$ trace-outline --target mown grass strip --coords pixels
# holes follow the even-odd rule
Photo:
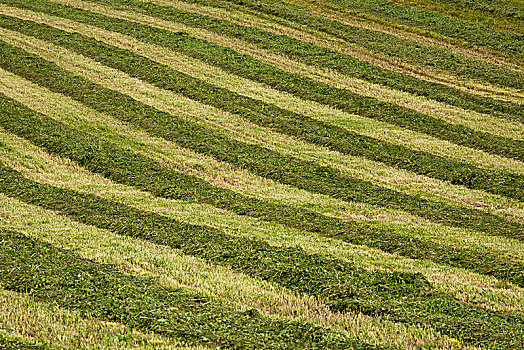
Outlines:
[[[132,10],[145,15],[184,24],[191,27],[205,29],[215,33],[242,40],[264,49],[310,65],[334,70],[343,74],[419,95],[467,109],[489,114],[493,113],[503,117],[523,120],[524,116],[520,105],[512,103],[475,95],[437,83],[433,83],[390,71],[359,60],[332,49],[323,47],[283,35],[279,35],[258,29],[239,25],[227,21],[200,15],[194,12],[183,11],[167,6],[162,6],[147,2],[136,0],[131,2],[101,1],[96,2],[109,5],[116,9]],[[73,19],[75,17],[70,10],[54,6],[53,13]],[[31,8],[44,12],[46,5],[36,8],[27,4],[21,5],[18,0],[13,0],[8,3],[18,7]],[[71,2],[63,2],[74,4],[77,8],[82,3],[87,4],[79,1]],[[116,31],[117,23],[111,23],[110,26]],[[212,58],[207,58],[208,62],[215,62]],[[113,17],[110,22],[114,21]]]
[[[272,10],[268,12],[268,6],[263,6],[259,0],[256,4],[249,2],[242,5],[261,14],[270,15],[272,20],[284,25],[290,23],[304,26],[308,30],[313,30],[347,42],[358,45],[376,54],[380,54],[418,66],[436,69],[464,78],[474,79],[487,82],[491,84],[519,89],[523,86],[524,72],[509,69],[480,60],[455,53],[447,49],[394,36],[390,34],[358,26],[351,26],[337,21],[313,14],[309,10],[288,4],[283,5],[279,2],[276,10],[273,3],[269,4]],[[168,5],[172,5],[181,9],[179,2],[159,0],[153,2]],[[209,1],[189,0],[188,3],[197,3],[203,5],[210,5]],[[215,4],[222,7],[227,7],[227,5]]]
[[[181,338],[190,344],[209,345],[213,347],[267,349],[288,349],[295,346],[314,349],[379,349],[361,342],[351,340],[341,335],[315,326],[297,322],[289,322],[270,319],[261,315],[255,311],[242,312],[223,306],[203,296],[181,289],[167,289],[150,280],[138,278],[118,272],[114,267],[79,258],[71,253],[11,231],[2,230],[0,248],[2,252],[0,260],[1,281],[6,289],[29,294],[39,300],[53,301],[61,306],[82,311],[95,317],[112,321],[118,321],[140,329],[151,330],[159,334]],[[14,264],[18,269],[10,268]]]
[[[505,234],[519,239],[522,229],[521,225],[508,222],[497,217],[478,210],[457,208],[388,190],[357,179],[348,178],[331,168],[318,166],[311,162],[300,161],[294,158],[283,156],[260,147],[233,141],[182,119],[158,111],[120,94],[101,87],[63,70],[54,65],[35,56],[30,57],[23,51],[5,44],[4,59],[1,64],[31,80],[35,80],[47,86],[52,90],[64,93],[102,112],[106,112],[118,119],[129,121],[156,135],[166,138],[193,150],[206,154],[210,154],[220,160],[227,161],[261,175],[282,183],[292,185],[313,192],[327,194],[344,200],[355,201],[401,209],[437,221],[459,227],[467,227],[497,234]],[[11,124],[3,126],[12,131],[24,126]],[[18,129],[18,132],[29,136],[32,131]],[[9,51],[14,55],[9,57]],[[106,104],[109,99],[112,103]]]
[[[148,334],[139,332],[121,324],[82,317],[80,312],[71,311],[43,301],[36,301],[27,295],[0,289],[0,335],[3,334],[11,338],[41,341],[66,348],[99,349],[125,349],[150,350],[154,348],[168,350],[181,349],[180,343],[173,340],[150,333]]]
[[[212,63],[232,73],[245,76],[283,91],[290,92],[300,97],[331,105],[351,113],[355,112],[363,116],[373,118],[421,132],[456,143],[519,159],[522,158],[520,141],[510,140],[496,136],[499,141],[493,145],[493,133],[478,132],[462,125],[451,125],[442,120],[402,107],[375,100],[344,89],[339,89],[326,84],[291,73],[255,59],[247,55],[238,53],[234,50],[190,37],[181,37],[168,31],[150,27],[113,18],[109,19],[99,14],[95,15],[91,12],[70,13],[78,10],[67,11],[63,10],[61,16],[96,25],[103,28],[134,36],[141,40],[148,41]],[[513,143],[512,147],[508,146]]]
[[[375,17],[387,19],[403,25],[420,28],[426,31],[434,32],[440,35],[457,39],[466,43],[488,48],[503,53],[520,57],[524,57],[524,48],[522,36],[518,34],[489,27],[483,24],[466,21],[419,8],[399,4],[389,0],[373,1],[364,0],[351,2],[336,0],[322,0],[323,3],[331,4],[339,7],[346,8],[358,13],[370,14]]]
[[[524,309],[524,290],[489,276],[481,276],[472,272],[426,261],[402,258],[371,248],[349,244],[331,238],[292,229],[278,224],[265,222],[218,209],[209,205],[162,199],[126,186],[115,183],[87,171],[64,159],[50,155],[26,141],[7,133],[1,140],[9,151],[0,157],[1,161],[32,180],[85,193],[91,193],[138,209],[155,212],[191,224],[218,227],[231,236],[257,239],[279,247],[299,247],[309,254],[317,254],[350,262],[361,268],[368,270],[419,272],[438,289],[461,301],[493,310],[519,312]],[[5,224],[17,231],[27,232],[28,227],[37,232],[36,238],[56,230],[54,216],[13,199],[9,201],[0,201],[0,216],[4,216]],[[475,236],[468,232],[462,232],[465,239],[486,244],[486,250],[476,254],[483,257],[488,255],[500,258],[504,261],[523,262],[522,245],[518,242]],[[306,310],[301,305],[311,305],[305,301],[274,301],[256,298],[249,306],[277,313],[284,316],[295,315],[324,315],[314,305]],[[200,286],[210,284],[208,292],[229,300],[239,293],[233,291],[239,289],[236,276],[225,277],[231,283],[224,287],[211,282],[208,277],[204,277],[205,282],[199,280],[196,284]],[[108,255],[115,258],[114,245],[91,242],[100,235],[82,224],[77,230],[83,238],[79,244],[86,249],[91,245],[95,245],[94,251],[109,251]],[[345,329],[352,334],[363,326],[352,322],[344,323]],[[64,234],[65,229],[58,229],[60,240],[68,242],[76,240]],[[242,289],[242,295],[267,295],[257,290]],[[431,234],[441,236],[446,234],[437,228],[431,228]],[[167,257],[158,260],[163,271],[166,266]],[[437,244],[443,247],[449,242],[439,237]],[[160,257],[166,254],[155,250],[151,256]],[[123,258],[124,261],[138,261],[140,258]],[[149,248],[138,248],[134,251],[149,251]],[[325,318],[321,317],[320,323],[325,324]],[[28,215],[37,219],[28,221]],[[253,286],[258,285],[252,281],[247,284]],[[181,257],[172,258],[182,262]],[[218,267],[209,267],[215,272]],[[192,259],[193,271],[196,263]],[[76,250],[73,246],[64,248]],[[458,243],[457,247],[467,247]],[[501,247],[505,242],[507,247]],[[188,267],[181,270],[188,271]]]
[[[247,123],[237,117],[197,103],[128,76],[64,49],[49,46],[49,51],[38,51],[47,58],[60,57],[60,61],[54,61],[64,68],[81,72],[84,77],[125,94],[162,111],[176,116],[189,114],[188,118],[237,140],[258,145],[285,154],[339,169],[345,174],[406,193],[418,194],[425,198],[461,207],[467,203],[471,207],[484,207],[493,213],[522,220],[524,204],[478,191],[467,191],[464,187],[454,186],[425,177],[421,177],[360,158],[347,157],[320,147],[316,147]],[[0,68],[0,91],[32,109],[71,126],[148,156],[158,161],[173,165],[182,172],[201,178],[217,186],[226,188],[260,198],[273,198],[283,202],[304,206],[320,212],[337,216],[380,217],[382,222],[414,222],[413,217],[397,210],[386,210],[359,203],[349,203],[287,186],[255,175],[175,145],[167,141],[152,137],[110,117],[99,113],[69,98],[40,87]],[[31,41],[31,47],[48,48],[43,41]]]
[[[7,337],[0,334],[0,349],[11,350],[49,350],[54,349],[58,350],[58,347],[51,347],[47,345],[42,345],[21,340]]]
[[[524,18],[524,7],[508,1],[469,1],[465,0],[457,1],[453,1],[447,0],[438,2],[425,0],[402,0],[397,2],[415,7],[422,7],[427,10],[432,11],[436,11],[446,15],[458,18],[463,20],[479,22],[487,26],[495,27],[499,29],[510,30],[519,33],[524,34],[524,29],[522,25]]]
[[[451,295],[459,300],[493,310],[521,312],[524,308],[524,290],[488,276],[483,276],[464,270],[425,261],[402,258],[371,248],[345,243],[335,239],[301,231],[273,223],[269,223],[216,208],[210,205],[159,198],[125,185],[117,184],[96,174],[91,173],[67,160],[47,153],[43,150],[9,133],[0,134],[0,140],[5,148],[0,154],[0,161],[32,180],[59,187],[92,194],[142,210],[151,211],[191,224],[218,227],[231,236],[258,239],[278,247],[299,247],[309,254],[318,254],[350,262],[363,269],[370,270],[420,272],[438,289]],[[503,261],[524,262],[524,245],[513,240],[484,236],[468,231],[449,232],[446,227],[423,227],[414,231],[402,229],[397,232],[416,237],[427,236],[441,247],[451,245],[472,250],[480,257],[489,256],[497,257]],[[0,207],[4,211],[6,222],[14,224],[13,228],[19,232],[19,225],[28,221],[22,216],[24,204],[17,201],[10,205]],[[46,224],[51,219],[48,214],[30,211],[32,216],[39,217],[41,221],[29,221],[26,227],[38,227],[42,232],[53,231],[54,227]],[[390,221],[384,231],[394,231]],[[79,229],[91,238],[85,227]],[[296,315],[298,310],[294,309],[287,315]],[[210,290],[216,291],[218,287],[214,283]],[[447,238],[449,234],[453,235],[454,241]],[[87,247],[88,243],[83,241],[82,246]],[[272,305],[281,305],[277,303],[268,301]],[[294,305],[293,301],[284,304]],[[230,286],[226,290],[236,289]],[[349,328],[359,327],[353,324]],[[154,256],[163,255],[155,252]],[[250,295],[257,292],[246,292]],[[258,304],[252,307],[260,308]]]
[[[372,52],[364,48],[335,37],[276,16],[255,12],[237,5],[227,6],[227,10],[214,3],[203,5],[176,0],[153,0],[155,4],[172,6],[184,10],[220,19],[224,19],[237,24],[260,29],[276,34],[288,36],[302,41],[306,41],[322,47],[328,48],[383,68],[424,80],[443,84],[447,86],[478,95],[521,104],[524,97],[521,91],[513,88],[497,86],[486,82],[463,77],[426,66],[422,67],[394,59],[383,54]],[[451,50],[456,55],[473,58],[484,62],[516,71],[524,71],[520,66],[483,54],[463,48],[459,49],[435,40],[429,40],[425,37],[374,23],[358,21],[353,16],[345,16],[341,13],[336,12],[318,13],[313,8],[312,12],[316,15],[330,19],[351,27],[356,27],[393,36],[401,40],[405,40],[424,45],[431,45],[447,50]],[[65,4],[74,4],[79,7],[92,9],[103,6],[90,3],[83,6],[79,6],[83,0],[53,0]],[[203,39],[210,35],[208,31],[192,28],[185,32],[201,32],[196,37]],[[267,55],[267,51],[259,49],[261,54]],[[146,21],[138,20],[138,22],[146,24]],[[124,12],[119,10],[112,9],[112,11]],[[157,24],[161,21],[156,19]],[[126,11],[128,17],[130,12]]]
[[[66,156],[93,171],[101,174],[111,180],[143,189],[161,197],[193,200],[214,205],[234,212],[241,215],[246,215],[337,238],[356,244],[362,244],[415,258],[429,259],[470,269],[477,272],[512,281],[519,285],[524,284],[520,267],[487,254],[479,255],[467,250],[435,243],[426,242],[365,223],[344,222],[302,209],[271,203],[242,196],[226,190],[210,186],[203,181],[178,173],[160,165],[146,157],[123,150],[113,145],[67,127],[32,112],[8,99],[3,106],[2,124],[24,136],[53,153]],[[34,133],[27,129],[39,131]]]
[[[428,173],[436,177],[469,187],[485,189],[493,193],[507,195],[518,199],[522,194],[522,188],[508,183],[519,182],[519,176],[506,173],[492,172],[488,170],[483,170],[439,157],[429,155],[424,152],[413,152],[400,147],[384,143],[350,133],[342,129],[302,117],[303,123],[301,125],[311,126],[311,128],[298,128],[296,117],[301,117],[284,111],[273,106],[258,102],[258,106],[253,107],[253,100],[233,94],[237,102],[242,101],[242,105],[234,104],[230,101],[226,103],[226,107],[245,116],[249,116],[260,123],[272,126],[278,130],[286,131],[291,127],[301,137],[314,142],[325,142],[337,149],[357,155],[362,156],[363,151],[367,151],[364,155],[398,166],[402,161],[408,169],[420,169],[421,163],[415,165],[408,160],[409,156],[420,156],[426,158],[427,169],[419,172]],[[130,63],[127,59],[124,64],[119,60],[111,62],[139,76],[146,75],[147,80],[172,90],[176,88],[171,84],[180,84],[182,78],[193,82],[192,87],[198,88],[201,83],[168,68],[137,55],[130,55],[138,60],[137,64],[130,69]],[[210,98],[210,89],[188,91],[188,85],[180,86],[178,88],[192,97],[199,98],[207,103]],[[150,79],[149,71],[156,69],[164,78],[175,75],[178,79],[172,79],[168,82],[158,82],[156,78]],[[210,86],[218,94],[212,98],[214,103],[224,108],[224,98],[220,99],[218,93],[222,97],[229,92]],[[287,120],[281,120],[279,125],[275,125],[274,113],[283,113],[288,115]],[[82,39],[85,49],[90,50],[101,43],[87,39],[88,44]],[[303,132],[312,128],[317,129],[317,135]],[[474,179],[463,178],[465,172],[471,172]],[[110,54],[108,50],[103,55],[111,60],[115,53]],[[341,140],[333,139],[333,135],[338,133],[345,139]],[[380,158],[376,156],[388,151],[386,156]],[[498,184],[493,183],[494,177],[500,180]],[[368,149],[357,149],[368,145]],[[393,151],[388,149],[393,149],[396,153],[393,159]],[[400,152],[408,154],[399,156]],[[458,175],[459,179],[450,177]],[[443,166],[447,160],[447,167]],[[439,176],[434,175],[437,171]],[[147,74],[144,67],[148,69]],[[110,50],[110,46],[105,49]],[[125,50],[121,51],[128,54]]]
[[[91,259],[99,263],[116,265],[121,272],[143,277],[152,278],[166,288],[177,288],[184,287],[225,302],[242,311],[255,308],[267,316],[298,320],[337,330],[352,337],[375,344],[397,344],[399,348],[417,350],[436,347],[454,349],[467,347],[453,339],[439,335],[430,329],[396,323],[355,313],[341,313],[331,312],[320,300],[307,296],[299,296],[288,290],[277,285],[249,277],[224,267],[209,264],[198,258],[186,255],[177,250],[138,239],[120,236],[111,232],[76,222],[50,211],[0,195],[0,214],[6,217],[5,226],[33,238],[42,240],[59,248],[73,251],[84,259]]]
[[[146,213],[93,196],[37,183],[21,177],[19,173],[2,166],[2,190],[25,201],[56,210],[77,220],[124,235],[145,239],[170,246],[219,264],[228,266],[252,276],[274,282],[299,292],[326,298],[333,310],[357,310],[370,315],[387,315],[391,320],[415,324],[422,323],[434,326],[437,330],[474,344],[487,341],[502,347],[511,347],[524,342],[524,331],[519,325],[524,319],[516,314],[495,312],[461,303],[435,290],[418,274],[400,273],[366,272],[342,261],[329,259],[316,255],[308,255],[298,249],[272,247],[263,242],[245,239],[235,239],[210,228],[182,224],[151,213]],[[127,287],[131,296],[145,291]],[[124,323],[130,322],[127,317],[118,316],[117,320]],[[64,256],[53,254],[63,266]],[[16,258],[8,257],[5,263],[17,262]],[[509,332],[516,335],[510,341],[505,335]],[[162,325],[157,324],[151,328],[157,332]],[[139,309],[145,309],[141,304],[132,303]],[[107,318],[107,309],[101,312]],[[59,275],[66,276],[65,270]],[[109,285],[120,285],[114,282]],[[156,309],[162,305],[154,305]]]

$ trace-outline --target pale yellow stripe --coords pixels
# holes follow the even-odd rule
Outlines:
[[[414,260],[386,253],[376,249],[344,243],[338,240],[303,232],[280,225],[266,222],[215,208],[209,205],[153,197],[149,194],[124,185],[116,184],[96,174],[89,173],[71,162],[48,154],[24,140],[7,133],[0,133],[0,139],[11,151],[0,152],[0,160],[21,172],[27,177],[36,181],[93,194],[144,210],[152,210],[175,219],[194,224],[218,227],[233,236],[259,239],[275,246],[298,247],[311,254],[319,254],[348,261],[367,270],[374,270],[420,272],[437,288],[454,296],[460,300],[472,303],[496,310],[512,310],[524,307],[524,289],[514,286],[491,277],[479,275],[466,270],[444,266],[428,261]],[[492,242],[494,249],[486,248],[492,255],[502,248],[504,239],[492,237],[469,237],[466,231],[459,236],[478,242]],[[508,259],[522,260],[524,249],[522,242],[506,240]],[[437,228],[427,232],[435,236],[446,236],[445,228]]]
[[[54,304],[41,301],[36,301],[28,295],[10,291],[0,288],[0,334],[13,339],[22,339],[30,341],[40,341],[44,340],[56,346],[87,349],[145,349],[189,349],[174,339],[168,339],[152,333],[143,333],[122,324],[83,317],[80,311],[71,311],[67,309],[61,308]],[[11,201],[5,197],[0,196],[0,211],[5,216],[4,202]],[[24,206],[21,202],[19,207],[10,206],[12,210],[16,212]],[[4,221],[0,221],[0,225],[4,225]]]
[[[262,311],[266,316],[293,318],[332,328],[363,340],[375,343],[391,342],[410,349],[433,346],[456,348],[462,348],[459,342],[421,327],[403,325],[352,313],[337,314],[330,311],[322,302],[312,297],[298,296],[284,288],[237,273],[225,267],[211,265],[200,259],[183,254],[177,250],[128,237],[119,236],[107,231],[75,222],[46,210],[0,195],[0,214],[7,216],[6,225],[35,238],[41,239],[60,248],[72,250],[81,257],[103,263],[115,264],[123,272],[146,277],[152,277],[163,286],[170,288],[186,288],[215,298],[219,298],[241,310],[256,308]]]
[[[450,123],[464,125],[476,130],[516,139],[524,139],[524,126],[519,123],[497,118],[472,111],[468,111],[423,97],[392,89],[360,79],[351,78],[329,70],[306,65],[237,40],[225,38],[221,36],[201,30],[143,15],[115,10],[93,4],[87,4],[79,0],[59,0],[73,3],[76,6],[106,15],[146,24],[156,27],[176,31],[183,31],[221,45],[229,46],[240,52],[248,54],[256,58],[290,72],[296,73],[337,88],[342,88],[358,94],[375,98],[379,100],[393,103],[423,113],[431,115]],[[193,64],[203,66],[208,73],[207,78],[201,78],[198,71],[184,70],[187,74],[210,81],[214,85],[212,71],[220,71],[224,74],[220,69],[192,60]],[[246,94],[242,84],[238,85],[232,82],[227,88],[241,94]],[[345,112],[346,118],[369,120],[369,118],[362,118]],[[90,28],[88,35],[92,37],[94,28]],[[152,51],[154,55],[160,48],[165,53],[165,49],[157,47],[157,49]],[[178,65],[174,69],[183,70],[184,66]],[[269,89],[262,84],[256,84],[265,89]],[[106,34],[103,40],[110,40]],[[134,39],[126,37],[128,42]],[[235,77],[237,81],[243,78]],[[66,30],[74,29],[69,26]],[[324,110],[327,106],[322,106]],[[304,102],[297,98],[294,99]]]
[[[356,157],[345,156],[325,149],[321,147],[313,146],[244,122],[232,115],[195,102],[129,77],[121,72],[103,66],[93,61],[42,41],[25,37],[20,34],[14,34],[0,29],[0,35],[4,34],[8,35],[4,39],[45,56],[65,68],[81,72],[84,76],[101,84],[129,95],[136,99],[172,114],[191,114],[195,121],[214,127],[219,131],[230,130],[229,136],[248,142],[258,144],[286,154],[337,168],[352,176],[400,191],[413,194],[419,194],[430,199],[444,201],[450,204],[461,206],[465,204],[471,207],[486,208],[499,214],[522,218],[524,204],[517,201],[499,197],[479,191],[475,191],[389,167],[383,164]],[[57,102],[52,106],[44,108],[48,100],[57,99],[52,97],[39,98],[44,92],[34,91],[31,98],[27,98],[27,89],[31,89],[31,84],[4,72],[3,92],[8,95],[44,113],[52,113],[58,118],[72,108],[61,108],[64,102]],[[216,170],[218,166],[214,166],[212,170],[205,179],[216,183]],[[265,192],[267,196],[278,192],[273,185]],[[202,177],[200,166],[189,173]],[[232,180],[222,179],[218,184],[222,186]],[[192,154],[177,147],[176,153]],[[182,165],[178,162],[172,162],[180,169]],[[238,178],[245,178],[246,171]],[[200,164],[210,161],[208,157]],[[246,181],[232,181],[240,184]],[[258,193],[265,186],[259,186]],[[258,192],[251,187],[250,192]],[[64,110],[57,114],[58,109]],[[193,158],[198,157],[192,153]]]
[[[140,0],[146,2],[151,2],[193,12],[212,17],[229,21],[233,23],[256,28],[280,35],[285,35],[300,40],[309,42],[347,54],[359,59],[393,71],[413,76],[420,79],[441,83],[461,90],[485,96],[524,103],[524,94],[520,90],[513,88],[496,86],[489,83],[458,76],[450,72],[446,72],[435,68],[415,65],[389,58],[385,55],[370,51],[359,45],[348,43],[343,40],[295,23],[279,18],[278,22],[287,24],[285,26],[274,21],[268,21],[272,16],[263,16],[259,13],[252,15],[238,11],[226,10],[218,8],[196,4],[191,4],[174,0]],[[344,24],[355,26],[355,21],[345,21]],[[75,0],[52,0],[62,2],[77,1]],[[361,22],[358,27],[365,27]]]

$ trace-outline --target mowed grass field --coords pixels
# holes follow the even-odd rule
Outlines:
[[[524,1],[513,0],[0,0],[0,349],[524,349]]]

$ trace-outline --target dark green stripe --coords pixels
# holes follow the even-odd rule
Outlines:
[[[234,212],[241,215],[246,215],[339,239],[355,244],[366,245],[413,258],[427,259],[464,268],[511,281],[524,287],[523,269],[521,264],[503,259],[496,256],[424,241],[411,236],[406,236],[390,227],[368,223],[347,222],[321,215],[307,210],[286,205],[276,204],[243,196],[230,191],[211,186],[203,181],[186,175],[181,174],[157,163],[144,156],[124,150],[112,144],[66,126],[44,116],[36,114],[21,105],[2,98],[0,102],[0,124],[43,147],[52,153],[70,158],[92,171],[99,173],[113,181],[136,187],[162,197],[195,201],[211,204]],[[13,182],[19,175],[5,169],[4,183],[0,183],[1,191],[34,204],[43,205],[56,210],[81,205],[72,199],[64,205],[60,196],[53,196],[46,194],[42,199],[31,192],[24,194],[23,189],[33,187]],[[64,213],[89,224],[100,225],[102,207],[107,207],[113,211],[114,205],[93,204],[89,210],[93,211],[92,215],[76,215],[87,212],[87,208],[69,209]],[[133,222],[133,217],[140,218],[139,212],[127,208],[118,212],[109,211],[104,228],[111,228],[116,218],[127,213],[121,221],[123,226]],[[188,240],[189,247],[187,251],[191,255],[201,250]],[[144,219],[146,223],[140,226],[145,231],[151,224],[149,219]],[[209,236],[199,240],[200,244],[209,240]],[[160,228],[154,232],[164,232],[166,228]],[[241,252],[248,251],[242,248]],[[279,276],[280,272],[273,275]]]
[[[490,16],[495,24],[498,19],[494,16],[505,17],[514,20],[524,21],[524,6],[510,1],[488,0],[439,0],[439,3],[443,4],[447,4],[451,6],[451,8],[464,8],[485,13]],[[433,1],[421,0],[417,0],[413,2],[423,5],[429,4],[436,5]],[[475,18],[471,18],[471,20],[476,20]],[[524,31],[524,28],[520,29]]]
[[[229,266],[248,275],[277,283],[296,291],[326,298],[331,309],[337,311],[356,310],[372,316],[386,316],[393,321],[428,325],[446,334],[468,342],[477,343],[489,341],[500,347],[510,347],[524,341],[523,317],[515,314],[490,311],[459,302],[436,290],[419,274],[391,272],[366,272],[342,261],[329,259],[318,255],[308,255],[299,249],[273,247],[260,241],[230,237],[213,228],[178,223],[159,215],[138,210],[93,196],[37,183],[24,178],[18,173],[0,165],[0,183],[4,192],[28,202],[52,209],[84,223],[111,230],[119,234],[140,238],[179,249],[186,253],[200,257],[217,264]],[[0,281],[7,287],[23,292],[44,293],[42,297],[48,300],[58,299],[67,302],[64,306],[92,310],[94,316],[141,327],[133,321],[133,313],[148,314],[148,310],[162,310],[172,303],[168,296],[160,295],[156,298],[156,291],[137,289],[120,283],[121,276],[112,280],[105,280],[106,272],[96,275],[91,274],[93,269],[80,267],[69,272],[60,269],[66,261],[69,267],[76,265],[59,253],[40,249],[34,254],[45,261],[25,261],[29,269],[27,277],[33,276],[33,284],[20,280],[18,273],[23,270],[16,255],[0,253]],[[101,280],[109,290],[100,292],[103,286],[84,285],[78,281],[77,274],[87,271],[93,281]],[[146,300],[153,298],[167,303],[148,306],[129,297],[147,295]],[[56,275],[65,290],[57,293],[54,285],[41,291],[38,287],[47,284]],[[99,291],[88,297],[75,295],[72,289]],[[126,304],[119,303],[120,295],[112,295],[115,289],[125,291],[121,298]],[[47,267],[45,262],[49,258],[60,264]],[[13,250],[25,249],[20,243],[14,243]],[[184,309],[183,301],[176,301],[177,308]],[[145,328],[159,331],[157,324]],[[124,314],[112,315],[115,311],[124,309]],[[48,273],[44,277],[38,276],[41,269]],[[94,300],[105,305],[99,310]],[[229,329],[238,327],[222,322]],[[514,334],[515,338],[507,338],[506,334]],[[246,324],[247,330],[254,325]],[[98,265],[93,271],[100,271]],[[257,337],[251,333],[247,337]],[[13,278],[11,271],[18,277]],[[246,333],[245,327],[240,333]]]
[[[37,299],[56,303],[63,307],[80,310],[97,318],[129,325],[135,328],[153,331],[160,334],[180,339],[190,344],[232,349],[289,349],[294,348],[321,349],[379,349],[363,342],[349,339],[337,333],[306,323],[273,320],[263,316],[254,310],[242,312],[223,306],[207,297],[180,289],[165,288],[148,279],[143,279],[119,273],[115,267],[80,258],[69,252],[11,231],[0,230],[0,280],[6,289],[29,294]]]
[[[133,0],[96,0],[119,9],[129,9],[167,20],[183,23],[189,26],[203,28],[224,35],[240,39],[258,46],[262,48],[301,62],[319,67],[333,69],[349,76],[370,81],[404,91],[427,97],[431,99],[488,114],[493,113],[502,117],[524,121],[524,112],[521,105],[490,98],[484,97],[469,93],[440,84],[430,82],[387,70],[332,50],[285,36],[273,34],[259,29],[243,26],[226,21],[200,15],[196,13],[177,10],[171,7]],[[81,21],[96,21],[100,16],[91,14],[88,20],[82,15],[82,11],[74,11],[63,6],[50,5],[39,2],[39,6],[24,4],[20,4],[20,0],[8,0],[12,4],[18,6],[28,6],[39,11],[46,11],[47,6],[52,6],[52,13]],[[98,20],[100,26],[106,26],[116,31],[120,21],[111,18]],[[288,86],[288,90],[293,93],[312,98],[309,94],[296,91]],[[142,30],[134,31],[134,35],[145,35],[152,30]],[[214,53],[211,57],[205,55],[210,62],[214,62],[218,59]],[[344,108],[344,104],[340,104],[338,108]],[[223,63],[225,70],[228,64]],[[129,35],[133,35],[133,31],[129,31]],[[246,55],[247,62],[251,61]],[[285,88],[288,83],[280,87]]]
[[[227,90],[218,88],[131,53],[76,34],[68,34],[44,25],[45,37],[79,50],[82,54],[96,58],[104,63],[125,71],[165,89],[171,90],[244,116],[254,122],[303,139],[348,154],[367,157],[373,160],[460,185],[518,199],[524,199],[524,176],[503,171],[482,169],[458,160],[453,160],[381,141],[352,133],[342,128],[286,111],[265,103],[235,94]],[[261,165],[249,163],[248,159],[241,159],[231,155],[232,151],[218,152],[214,141],[209,148],[199,140],[196,145],[194,141],[197,133],[191,133],[189,139],[174,134],[182,132],[187,134],[187,130],[179,131],[175,123],[169,123],[166,118],[175,119],[163,113],[149,109],[143,116],[136,117],[136,108],[127,107],[125,103],[118,107],[108,105],[106,96],[86,96],[94,94],[93,88],[105,95],[116,94],[96,86],[65,71],[34,55],[21,54],[19,49],[8,59],[9,49],[5,48],[5,59],[0,61],[3,67],[58,92],[66,94],[98,110],[133,123],[137,123],[148,131],[192,149],[249,169],[255,173],[284,183],[296,185],[288,176],[283,176],[261,169]],[[335,195],[345,199],[365,201],[370,199],[357,198],[338,189],[345,183],[340,181],[338,172],[324,170],[336,178],[336,192],[325,188],[326,177],[320,181],[325,185],[315,185],[314,188],[304,181],[300,181],[298,186],[322,193]],[[228,140],[229,146],[239,151],[254,147]],[[24,25],[41,27],[41,25],[23,21]],[[122,101],[126,98],[117,96],[115,101]],[[307,164],[294,159],[295,164]],[[187,129],[191,123],[186,123],[182,126]],[[265,149],[276,158],[281,157]],[[154,117],[155,126],[149,124]],[[303,177],[303,171],[295,176]],[[390,201],[389,205],[400,206]],[[215,137],[224,138],[215,133]],[[254,156],[251,151],[246,154]],[[26,62],[20,65],[21,59]],[[54,76],[56,81],[49,80]],[[145,119],[151,120],[144,124]],[[126,112],[122,114],[124,107]],[[385,204],[382,200],[379,204]]]
[[[393,57],[412,64],[447,71],[459,76],[488,82],[496,85],[520,89],[524,88],[524,72],[509,69],[505,67],[467,56],[439,46],[418,42],[382,32],[342,24],[341,22],[313,14],[308,10],[301,7],[274,1],[244,1],[242,6],[226,5],[221,2],[217,3],[211,3],[207,0],[186,0],[187,2],[229,8],[239,8],[259,16],[272,15],[272,20],[285,25],[289,25],[288,21],[301,25],[343,40],[348,43],[354,43],[371,51],[383,54],[389,57]]]
[[[64,16],[136,37],[141,40],[155,43],[216,65],[228,71],[263,83],[280,90],[296,94],[303,98],[334,106],[345,111],[380,120],[465,146],[524,161],[524,142],[501,137],[488,133],[473,130],[465,126],[451,124],[436,118],[402,107],[339,89],[284,71],[255,59],[250,56],[238,54],[233,50],[187,36],[135,23],[111,18],[71,8],[64,8],[54,4],[46,11],[62,10]],[[129,52],[120,50],[122,56],[117,63],[113,54],[116,50],[112,47],[90,43],[89,50],[77,43],[66,33],[40,26],[29,29],[24,26],[23,22],[11,23],[6,18],[3,25],[43,39],[57,43],[101,61],[106,64],[148,81],[163,88],[174,90],[196,100],[236,113],[242,114],[253,122],[277,129],[281,132],[293,134],[313,143],[327,144],[337,151],[366,157],[383,162],[382,151],[362,149],[361,144],[378,141],[367,138],[356,146],[341,145],[333,136],[341,133],[341,129],[321,123],[252,99],[246,98],[154,63]],[[441,169],[442,161],[438,161],[438,165],[427,171],[410,163],[390,159],[388,164],[421,173],[435,173],[435,169]],[[277,117],[284,117],[291,121],[282,126],[274,124]],[[145,65],[157,72],[155,75],[171,78],[158,79],[142,67]],[[450,170],[440,171],[441,179],[452,181],[449,177]],[[311,133],[320,127],[326,129],[327,137],[318,136],[319,132]],[[100,56],[103,51],[111,51],[110,55]],[[355,134],[346,132],[345,134],[355,138]],[[398,150],[392,150],[389,154],[398,154]],[[91,45],[100,46],[96,51]],[[296,124],[300,120],[304,125]]]
[[[387,189],[362,180],[351,178],[334,169],[280,154],[262,147],[232,140],[218,133],[140,103],[125,95],[109,90],[72,74],[47,61],[4,43],[0,43],[0,48],[4,55],[0,59],[0,66],[59,93],[63,93],[101,112],[107,113],[118,119],[135,124],[153,134],[175,142],[185,147],[246,169],[258,175],[289,185],[317,193],[325,194],[347,201],[354,201],[405,210],[420,216],[449,225],[479,230],[490,234],[501,235],[522,239],[523,225],[505,220],[500,217],[478,210],[460,208]],[[40,136],[32,134],[34,130],[26,130],[23,125],[8,122],[6,117],[4,127],[34,140],[41,140]],[[486,185],[493,186],[497,178],[506,174],[486,171],[489,175],[485,181]],[[153,77],[160,77],[146,65],[137,66]],[[468,176],[463,169],[457,169],[460,165],[445,170],[458,172],[458,176]],[[520,187],[517,181],[516,189],[508,188],[519,195],[524,195],[524,185]],[[439,163],[437,158],[433,167],[444,167],[445,163]],[[364,140],[357,140],[355,147],[360,144],[365,147]],[[168,73],[159,76],[164,80]],[[412,164],[415,166],[420,165],[420,161]],[[411,158],[406,157],[406,161],[412,162]],[[509,181],[502,176],[501,181]],[[329,134],[324,136],[328,140]]]
[[[414,27],[433,32],[471,44],[499,51],[511,56],[524,57],[524,36],[519,34],[488,27],[482,24],[462,20],[431,11],[399,4],[389,0],[359,0],[355,1],[339,0],[321,0],[321,2],[337,6],[351,10],[358,13],[365,13],[410,27]],[[280,1],[264,0],[265,3],[274,6],[280,3]],[[234,3],[238,3],[242,0],[233,0]]]

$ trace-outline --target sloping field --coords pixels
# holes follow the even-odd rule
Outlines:
[[[524,2],[515,0],[0,0],[0,349],[524,349]]]

